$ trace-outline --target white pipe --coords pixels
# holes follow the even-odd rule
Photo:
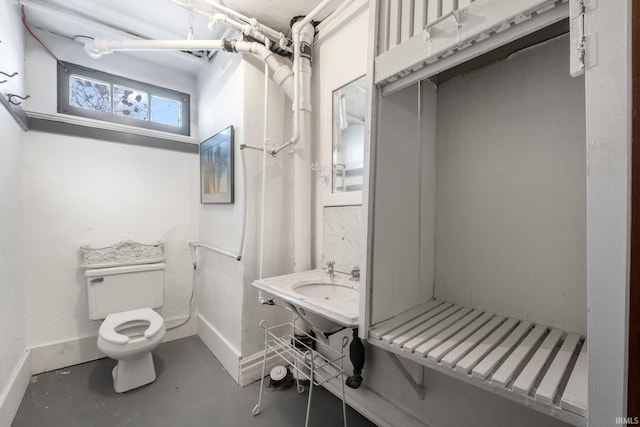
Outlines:
[[[213,32],[217,23],[221,23],[240,32],[245,35],[253,38],[265,45],[271,45],[271,40],[257,29],[248,24],[244,24],[230,18],[226,15],[221,13],[213,15],[208,25],[209,30]],[[292,51],[289,47],[287,50]]]
[[[245,150],[241,148],[241,159],[243,174],[243,215],[241,235],[240,242],[240,247],[238,253],[240,257],[244,257],[244,248],[246,231],[247,213],[247,168],[246,163]]]
[[[211,14],[206,12],[191,5],[177,0],[169,0],[170,2],[190,11],[194,13],[196,13],[209,19],[211,18]]]
[[[309,76],[311,71],[310,62],[307,58],[301,58],[300,49],[302,42],[309,44],[313,42],[315,29],[309,23],[303,27],[299,26],[302,21],[293,24],[293,46],[294,52],[293,69],[295,69],[293,83],[293,103],[292,107],[293,111],[292,138],[287,142],[277,147],[271,149],[271,154],[275,155],[284,149],[291,145],[295,145],[299,142],[301,137],[300,126],[300,115],[303,108],[310,108],[310,103],[309,99],[310,93],[310,79],[307,86],[300,78],[304,71],[308,68]],[[302,85],[302,94],[300,91]]]
[[[311,107],[310,103],[311,67],[310,59],[300,55],[295,66],[298,84],[293,86],[298,87],[297,107],[294,113],[294,123],[297,123],[298,128],[295,134],[299,135],[299,142],[293,154],[293,198],[296,202],[293,207],[294,245],[294,271],[299,272],[311,269],[311,199],[309,189],[311,185],[311,173],[310,162],[311,144],[310,119]],[[314,36],[314,27],[308,23],[304,28],[300,28],[298,24],[294,24],[294,28],[298,34],[296,38],[300,47],[303,43],[312,44]],[[299,46],[296,50],[300,52]]]
[[[259,279],[264,278],[264,257],[265,235],[265,222],[266,200],[266,185],[268,140],[269,92],[269,68],[265,62],[264,75],[264,96],[263,119],[263,136],[262,165],[261,188],[260,224],[259,245],[259,258],[258,267]],[[273,304],[273,298],[267,299],[264,298],[261,289],[258,297],[260,304]]]
[[[187,10],[205,17],[210,20],[208,27],[212,32],[216,22],[224,22],[235,27],[234,28],[262,42],[267,39],[278,44],[280,48],[291,53],[288,40],[285,35],[261,24],[256,20],[248,17],[223,6],[216,2],[212,3],[216,8],[245,22],[245,24],[240,23],[235,20],[231,20],[224,14],[215,14],[213,15],[195,7],[193,5],[177,0],[168,0],[171,2]],[[226,20],[215,19],[216,15],[221,15],[225,16]]]
[[[201,0],[204,2],[225,13],[243,21],[258,29],[262,32],[266,34],[271,39],[275,42],[281,45],[281,40],[286,38],[283,34],[260,23],[254,18],[251,18],[225,6],[216,1],[210,0]]]
[[[324,9],[327,5],[333,1],[334,0],[323,0],[320,4],[309,13],[308,13],[302,21],[300,21],[300,28],[304,27],[311,22],[316,15]]]
[[[293,74],[293,89],[292,108],[293,112],[292,135],[291,139],[287,142],[277,147],[271,149],[271,154],[274,156],[290,145],[294,145],[298,143],[300,139],[300,78],[299,68],[300,58],[300,32],[294,30],[293,37],[293,47],[294,51],[293,60],[293,69],[295,70]],[[293,24],[295,29],[297,24]]]
[[[265,221],[266,199],[267,148],[268,138],[268,91],[269,69],[265,63],[264,93],[263,132],[264,141],[263,141],[262,164],[261,189],[260,225],[260,237],[259,256],[258,267],[259,279],[263,278],[265,235]]]
[[[227,17],[227,15],[221,13],[217,13],[212,16],[208,24],[208,29],[213,32],[217,23],[223,23],[229,27],[237,30],[242,32],[243,28],[243,24],[240,23]]]
[[[99,58],[103,55],[119,51],[174,50],[225,50],[225,42],[237,52],[244,52],[253,54],[268,64],[273,73],[273,78],[276,83],[281,86],[289,98],[294,99],[293,74],[290,66],[263,45],[256,42],[250,42],[231,40],[132,40],[114,41],[102,39],[96,39],[85,43],[85,50],[89,56],[95,59]]]

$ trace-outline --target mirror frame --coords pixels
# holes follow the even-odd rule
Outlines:
[[[321,129],[322,163],[323,167],[326,165],[324,185],[324,206],[350,206],[363,204],[363,191],[337,192],[333,192],[333,137],[334,133],[333,124],[333,97],[336,90],[340,89],[361,78],[366,76],[365,70],[358,70],[358,67],[353,67],[352,69],[329,82],[322,88],[321,97]],[[363,147],[363,158],[366,153]]]

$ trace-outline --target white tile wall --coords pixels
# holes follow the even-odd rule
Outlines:
[[[325,266],[327,261],[335,261],[335,270],[341,272],[350,273],[354,266],[360,267],[362,218],[362,206],[342,206],[340,207],[325,207],[323,210],[323,247],[322,266]]]

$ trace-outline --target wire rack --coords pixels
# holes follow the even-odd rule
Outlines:
[[[310,410],[314,386],[320,386],[332,380],[339,378],[341,383],[342,396],[343,424],[347,427],[345,396],[345,377],[343,365],[345,356],[344,351],[348,342],[348,337],[343,338],[341,349],[337,350],[299,328],[293,323],[285,323],[270,327],[265,320],[260,322],[260,326],[264,331],[265,342],[260,389],[258,402],[251,412],[254,416],[259,414],[261,410],[267,355],[271,353],[280,357],[285,363],[289,365],[295,374],[297,390],[301,394],[305,388],[299,381],[309,380],[309,389],[305,422],[305,427],[308,426]]]

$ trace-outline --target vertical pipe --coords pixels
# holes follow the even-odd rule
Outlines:
[[[310,60],[300,55],[299,49],[297,49],[298,62],[293,64],[298,76],[298,95],[295,100],[299,106],[300,141],[295,147],[293,163],[293,172],[294,180],[293,199],[297,202],[293,205],[294,231],[294,272],[310,270],[311,266],[311,200],[309,188],[311,188],[310,145],[311,134],[309,125],[311,108],[310,99],[311,67]],[[308,24],[303,28],[297,29],[298,22],[294,26],[294,34],[299,32],[299,42],[312,44],[315,30],[312,25]]]
[[[243,218],[241,234],[239,251],[238,252],[238,257],[241,258],[243,257],[245,237],[246,235],[247,204],[247,169],[246,162],[245,149],[241,148],[241,160],[243,176]]]
[[[265,61],[264,70],[264,91],[263,132],[264,139],[263,143],[262,158],[261,196],[260,221],[260,240],[259,253],[258,270],[259,278],[263,279],[264,268],[265,224],[266,183],[266,179],[268,133],[268,103],[269,99],[268,94],[269,84],[269,67]]]

